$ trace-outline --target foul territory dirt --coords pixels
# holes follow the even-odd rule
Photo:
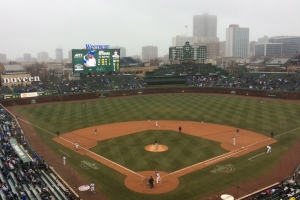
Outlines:
[[[159,126],[156,126],[155,122],[141,121],[135,121],[131,122],[124,122],[91,127],[70,132],[54,138],[55,141],[80,154],[88,156],[114,169],[127,176],[124,182],[125,185],[130,189],[137,192],[151,194],[158,194],[170,191],[174,189],[180,184],[178,178],[179,177],[192,172],[232,157],[238,157],[252,151],[276,142],[275,140],[254,132],[240,129],[239,136],[236,136],[236,128],[221,125],[197,122],[181,121],[159,121]],[[150,171],[134,172],[105,158],[88,150],[97,145],[97,141],[107,140],[108,139],[130,134],[147,130],[167,130],[178,131],[179,124],[182,128],[182,134],[187,134],[215,141],[220,143],[221,147],[229,151],[228,153],[199,163],[191,167],[187,167],[171,173],[161,172],[162,181],[154,185],[155,189],[151,189],[148,185],[148,179],[152,176],[154,177],[156,170]],[[149,144],[149,146],[143,147],[150,151],[167,150],[167,146],[163,144],[159,144],[156,150],[155,144]],[[79,145],[79,149],[76,151],[75,144],[77,141]],[[94,129],[98,130],[97,135],[95,135]],[[233,137],[235,137],[235,146],[233,143]]]

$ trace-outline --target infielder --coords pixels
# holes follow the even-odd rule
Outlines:
[[[63,165],[67,164],[66,163],[66,157],[63,157]]]
[[[234,146],[236,142],[235,137],[234,136],[232,139],[233,143]]]
[[[97,130],[96,128],[94,134],[97,135]]]
[[[158,172],[155,173],[156,179],[156,183],[159,183],[161,179],[161,178]]]
[[[76,141],[75,145],[77,151],[79,146],[77,142]]]
[[[239,136],[239,129],[236,129],[236,136]]]
[[[155,148],[157,151],[158,148],[158,144],[156,139],[155,141]]]
[[[94,193],[95,193],[95,188],[94,190],[95,184],[92,182],[90,185],[91,192]]]
[[[156,120],[156,127],[160,126],[158,124],[158,120]]]
[[[96,65],[96,59],[94,57],[94,51],[89,51],[87,55],[84,56],[84,66],[89,67],[95,67]]]
[[[271,147],[269,146],[267,146],[267,153],[271,153]]]

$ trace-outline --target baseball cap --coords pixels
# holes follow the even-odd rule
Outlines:
[[[89,51],[88,54],[94,55],[94,51]]]

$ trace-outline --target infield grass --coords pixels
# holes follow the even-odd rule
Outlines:
[[[156,170],[168,172],[172,172],[209,159],[228,152],[220,147],[220,143],[200,138],[177,132],[165,130],[156,131],[154,130],[150,130],[115,138],[98,142],[98,145],[90,150],[102,156],[136,172],[143,171]],[[169,150],[159,153],[146,151],[144,147],[150,144],[153,144],[156,139],[162,144],[168,146]]]
[[[72,156],[67,162],[86,178],[95,183],[97,188],[110,199],[146,199],[203,199],[207,196],[230,187],[235,187],[239,184],[261,176],[270,171],[279,160],[299,137],[300,117],[300,103],[295,103],[267,100],[260,104],[260,99],[237,97],[239,96],[224,96],[200,94],[170,94],[164,95],[139,96],[120,98],[111,98],[86,101],[84,109],[81,102],[66,102],[50,104],[39,104],[15,109],[25,115],[31,123],[42,128],[36,128],[37,132],[46,145],[59,155],[63,155],[59,150],[63,149],[67,153]],[[247,159],[265,151],[265,148],[257,150],[246,155],[236,158],[232,158],[186,175],[179,178],[180,182],[179,187],[168,193],[157,195],[149,195],[137,193],[127,189],[124,183],[125,177],[107,166],[97,162],[98,170],[84,170],[80,168],[78,163],[83,160],[95,162],[91,159],[80,155],[60,145],[52,140],[53,136],[49,132],[54,134],[59,129],[61,134],[75,130],[97,125],[118,122],[145,120],[149,117],[154,120],[171,120],[198,121],[202,119],[206,122],[230,126],[245,129],[269,136],[272,130],[275,134],[275,138],[278,142],[272,145],[272,154],[266,154],[251,161]],[[117,159],[124,163],[129,161],[123,160],[123,155],[127,159],[135,153],[129,151],[128,155],[120,153],[115,153],[115,147],[98,144],[108,152],[99,152],[109,158]],[[214,173],[210,172],[218,165],[225,165],[232,164],[236,170],[232,173]],[[185,156],[193,149],[189,150],[176,159],[196,160],[195,154],[189,158]],[[140,163],[132,169],[146,169],[147,163]],[[165,166],[168,171],[172,171],[171,167]],[[153,167],[163,167],[158,164],[154,164]],[[153,142],[153,137],[148,140]],[[215,150],[214,146],[211,151]]]

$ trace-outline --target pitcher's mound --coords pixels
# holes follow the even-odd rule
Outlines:
[[[166,145],[158,144],[157,147],[153,144],[149,145],[148,144],[145,148],[145,150],[152,152],[162,152],[168,150],[168,147]]]

